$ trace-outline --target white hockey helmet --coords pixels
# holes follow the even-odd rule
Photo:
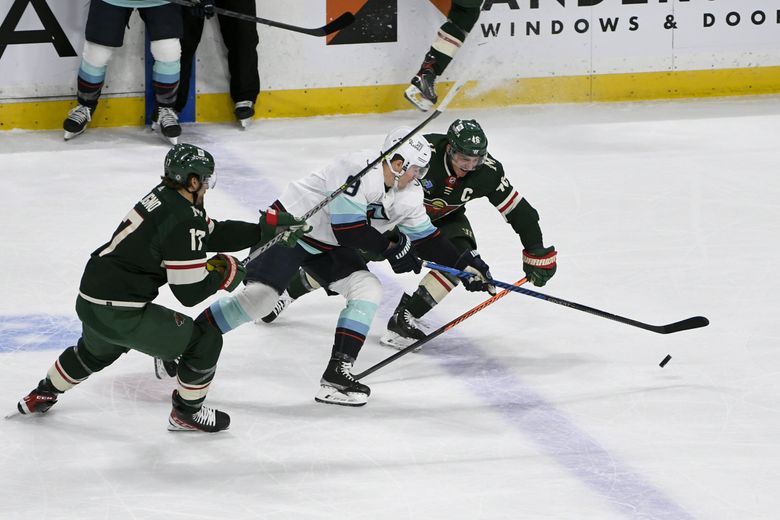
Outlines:
[[[418,166],[419,170],[418,178],[422,178],[427,174],[429,164],[432,154],[430,143],[422,135],[414,134],[407,139],[399,146],[394,150],[385,156],[385,160],[390,166],[390,162],[399,155],[404,162],[399,171],[392,170],[392,165],[390,168],[396,179],[402,177],[408,170],[411,166]],[[382,152],[385,153],[394,145],[400,141],[414,129],[407,127],[401,127],[395,129],[388,134],[382,148]]]

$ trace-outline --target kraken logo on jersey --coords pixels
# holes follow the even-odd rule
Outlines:
[[[367,217],[371,220],[390,220],[386,213],[385,209],[381,203],[370,203],[367,208]]]

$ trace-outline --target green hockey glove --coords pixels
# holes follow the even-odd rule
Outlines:
[[[261,226],[261,245],[267,242],[280,233],[283,235],[279,243],[287,247],[293,247],[302,236],[311,231],[312,227],[304,221],[288,213],[270,208],[266,211],[260,213],[259,225]]]
[[[246,274],[246,268],[238,259],[230,255],[224,254],[218,254],[208,260],[206,267],[208,271],[215,271],[224,276],[220,288],[231,292],[243,281]]]
[[[557,257],[557,253],[553,245],[547,248],[541,247],[532,248],[529,250],[523,249],[523,269],[529,281],[538,287],[542,287],[552,278],[556,271],[557,267],[556,261]]]

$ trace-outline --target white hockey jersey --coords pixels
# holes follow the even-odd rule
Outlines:
[[[312,245],[317,242],[332,246],[339,245],[331,226],[342,228],[354,223],[357,227],[366,221],[381,233],[397,227],[413,241],[428,237],[437,231],[427,214],[423,202],[423,191],[419,182],[413,181],[401,190],[385,189],[381,164],[371,170],[321,210],[306,221],[314,227],[306,237],[309,243],[298,242],[311,253],[321,252]],[[345,183],[349,177],[361,171],[373,160],[370,153],[362,152],[339,157],[323,169],[289,184],[279,199],[287,212],[300,217]]]

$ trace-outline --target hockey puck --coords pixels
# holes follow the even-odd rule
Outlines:
[[[671,355],[667,354],[665,358],[660,362],[659,366],[663,368],[671,359]]]

